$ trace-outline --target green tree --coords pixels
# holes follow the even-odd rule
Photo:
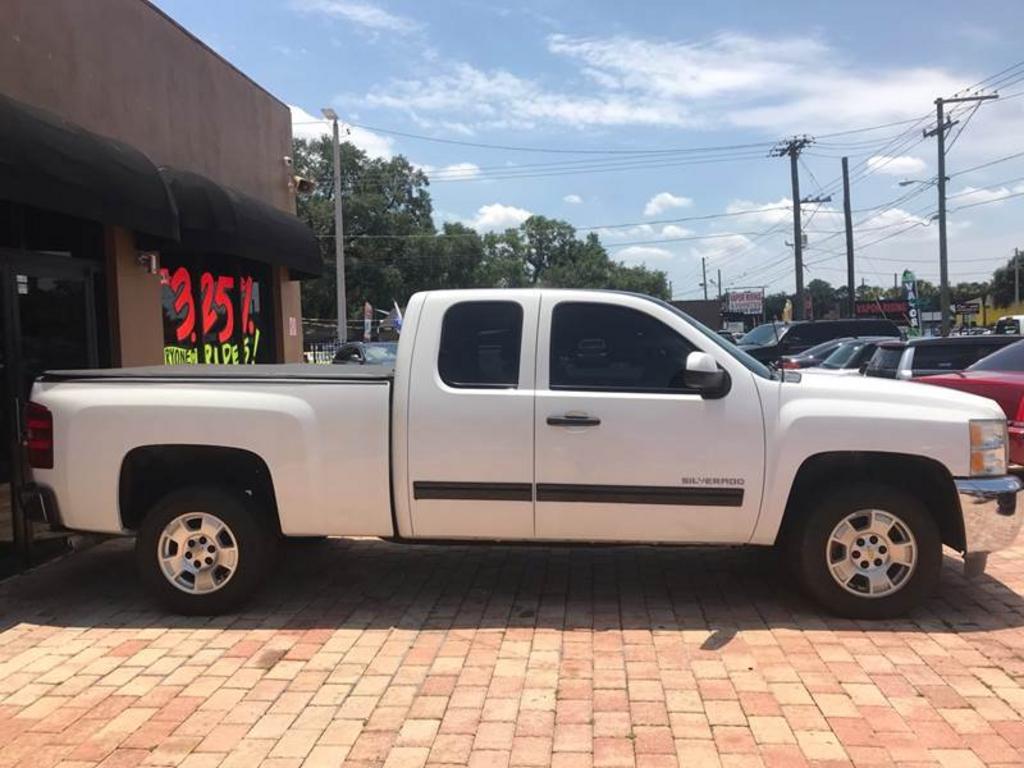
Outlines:
[[[613,262],[594,233],[580,240],[570,223],[535,215],[515,229],[482,235],[460,223],[445,223],[440,233],[435,229],[428,177],[400,155],[389,159],[371,158],[350,143],[343,143],[341,153],[348,318],[359,318],[365,300],[382,309],[396,301],[402,306],[415,291],[446,288],[547,286],[627,289],[665,298],[670,296],[665,272]],[[297,211],[319,237],[325,270],[321,278],[302,282],[303,313],[308,317],[331,318],[335,312],[335,271],[333,160],[331,138],[294,141],[293,164],[297,174],[317,181],[313,192],[298,196]]]
[[[835,309],[835,290],[830,283],[820,278],[810,280],[806,287],[806,291],[811,297],[813,313],[813,318],[821,318]]]
[[[1004,266],[995,269],[990,285],[990,293],[995,307],[1007,307],[1015,302],[1015,272],[1014,257],[1010,257]],[[1020,268],[1024,271],[1024,257],[1021,258]]]

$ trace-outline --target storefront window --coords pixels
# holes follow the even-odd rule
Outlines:
[[[184,256],[165,254],[161,256],[161,270],[165,364],[249,364],[274,362],[275,353],[270,266],[256,262],[223,256]]]

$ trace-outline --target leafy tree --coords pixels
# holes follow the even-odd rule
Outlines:
[[[835,290],[830,283],[821,279],[817,278],[810,281],[805,288],[806,292],[811,297],[813,313],[813,318],[821,318],[831,311],[835,308]]]
[[[383,309],[395,301],[403,305],[415,291],[442,288],[546,286],[625,289],[666,298],[670,296],[665,272],[613,262],[595,234],[579,239],[573,227],[566,222],[535,215],[515,229],[482,235],[460,223],[446,223],[440,233],[435,229],[428,176],[399,155],[390,159],[371,158],[348,142],[341,145],[342,188],[345,237],[346,279],[349,319],[360,317],[364,300]],[[314,192],[298,196],[297,214],[310,225],[320,242],[324,264],[323,277],[302,283],[303,312],[310,317],[333,317],[335,310],[334,201],[332,139],[325,137],[313,140],[294,140],[293,164],[297,174],[317,181]]]
[[[990,294],[996,307],[1007,307],[1013,304],[1015,299],[1015,267],[1014,263],[1015,257],[1010,257],[1004,266],[995,269],[990,285]],[[1021,258],[1020,268],[1024,271],[1024,258]]]

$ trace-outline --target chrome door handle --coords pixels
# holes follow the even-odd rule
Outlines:
[[[589,426],[599,426],[601,422],[599,418],[585,414],[568,413],[561,416],[547,416],[547,424],[553,426],[568,426],[572,427]]]

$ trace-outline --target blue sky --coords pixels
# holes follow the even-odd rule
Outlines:
[[[904,267],[938,281],[934,185],[898,186],[899,180],[935,178],[935,140],[920,137],[935,97],[951,95],[1022,60],[1018,33],[1024,26],[1024,2],[999,0],[978,4],[941,1],[824,3],[735,0],[731,2],[501,2],[486,0],[157,0],[160,7],[290,106],[296,135],[317,134],[320,107],[330,105],[351,125],[351,139],[373,154],[402,154],[431,173],[436,218],[492,229],[515,225],[531,212],[565,219],[581,228],[595,228],[615,258],[668,271],[676,297],[697,297],[702,256],[712,277],[721,268],[725,287],[766,286],[770,290],[792,289],[789,161],[766,157],[773,141],[798,133],[817,137],[801,162],[801,195],[834,194],[829,205],[805,206],[807,279],[845,280],[839,176],[841,154],[851,157],[859,279],[887,285]],[[986,104],[967,122],[968,108],[956,109],[964,130],[949,152],[950,226],[951,279],[982,279],[1024,242],[1020,224],[1024,197],[1007,197],[1024,191],[1024,156],[969,170],[1024,150],[1023,96]],[[1005,98],[1024,91],[1023,67],[990,81]],[[464,144],[424,140],[383,132],[394,131]],[[890,123],[899,124],[856,133],[843,132]]]

